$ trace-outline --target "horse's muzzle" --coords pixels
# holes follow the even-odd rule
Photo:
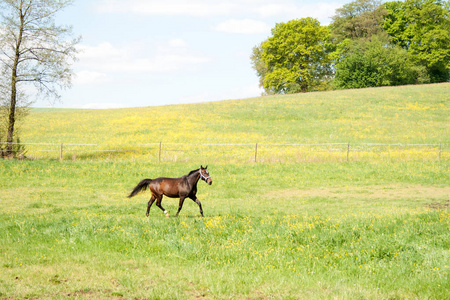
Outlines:
[[[208,179],[207,182],[208,185],[212,185],[212,180],[210,179]]]

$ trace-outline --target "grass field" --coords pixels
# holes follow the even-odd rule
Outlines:
[[[205,158],[211,161],[224,162],[235,161],[240,163],[251,161],[254,157],[255,143],[259,143],[259,161],[338,161],[346,157],[346,145],[323,147],[276,147],[268,144],[286,143],[305,144],[330,143],[351,143],[353,151],[351,157],[354,161],[365,157],[363,150],[375,151],[368,159],[392,157],[397,158],[403,157],[437,159],[439,148],[438,144],[442,144],[442,154],[450,158],[450,117],[450,83],[430,85],[363,89],[278,96],[268,96],[249,99],[185,105],[106,110],[64,110],[34,109],[21,128],[21,141],[29,143],[63,143],[67,159],[71,159],[73,154],[80,158],[136,159],[139,155],[152,162],[158,162],[158,145],[143,147],[138,145],[153,143],[187,143],[191,145],[172,145],[163,147],[163,161],[190,161]],[[27,149],[32,156],[55,158],[59,156],[59,146],[31,146]],[[398,147],[373,147],[366,149],[357,143],[414,144],[434,144],[434,146]],[[234,147],[211,145],[199,147],[195,144],[224,144],[228,143],[249,144]],[[99,146],[70,146],[69,143],[84,144],[95,144]],[[117,152],[101,152],[97,150],[124,150]],[[47,150],[44,152],[32,152],[35,150]],[[138,154],[131,150],[139,150]]]
[[[450,177],[448,156],[443,155],[442,160],[413,157],[406,159],[380,157],[376,159],[345,161],[318,159],[307,162],[269,161],[256,163],[218,160],[192,155],[185,161],[156,163],[154,159],[131,152],[118,156],[87,156],[81,159],[0,160],[0,299],[114,298],[120,299],[447,299],[450,292]],[[330,92],[178,106],[115,110],[34,110],[22,127],[23,142],[47,142],[86,143],[94,141],[105,146],[123,147],[152,140],[230,143],[250,140],[254,142],[340,142],[344,140],[354,143],[449,143],[449,84]],[[167,219],[157,207],[152,207],[149,218],[145,215],[148,192],[131,199],[125,197],[141,179],[162,176],[178,177],[198,167],[207,164],[213,180],[211,187],[199,181],[198,197],[202,201],[205,217],[200,219],[197,204],[186,201],[179,217],[175,218],[178,200],[165,198],[162,203],[172,216]]]

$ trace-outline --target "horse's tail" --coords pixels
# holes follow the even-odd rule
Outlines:
[[[144,191],[145,191],[152,180],[150,179],[143,179],[142,181],[138,183],[138,184],[128,196],[128,198],[130,198],[138,194],[139,192]]]

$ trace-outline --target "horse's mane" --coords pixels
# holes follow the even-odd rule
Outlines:
[[[194,170],[193,170],[186,176],[188,176],[196,172],[198,172],[198,169]]]

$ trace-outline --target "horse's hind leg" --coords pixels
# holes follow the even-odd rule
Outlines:
[[[194,202],[198,204],[200,211],[201,216],[204,217],[201,203],[198,199],[199,198],[194,197],[190,197]]]
[[[162,196],[163,198],[162,194],[161,196],[157,198],[156,203],[157,206],[163,211],[167,218],[168,216],[169,218],[169,214],[168,211],[167,211],[161,206]]]
[[[147,218],[149,216],[149,212],[152,205],[156,198],[153,194],[150,200],[149,200],[146,214]]]

